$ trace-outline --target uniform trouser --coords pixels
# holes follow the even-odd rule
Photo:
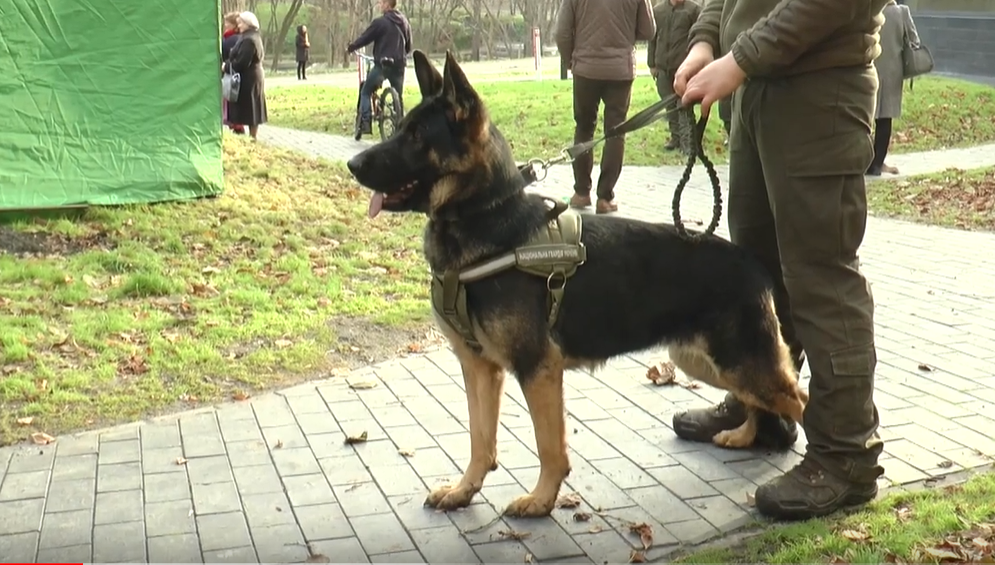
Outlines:
[[[777,306],[783,333],[795,356],[803,349],[811,368],[810,395],[803,422],[810,456],[856,481],[876,479],[875,467],[883,445],[877,433],[879,418],[873,397],[876,357],[873,321],[874,306],[870,286],[859,269],[857,253],[865,233],[867,210],[864,174],[872,158],[871,129],[877,80],[873,66],[815,72],[787,78],[750,80],[733,95],[733,123],[730,146],[729,224],[732,241],[755,252],[779,284]]]
[[[597,124],[599,104],[604,103],[603,125],[605,132],[625,122],[630,103],[632,86],[632,80],[599,80],[573,75],[573,107],[575,123],[574,143],[578,144],[593,140]],[[604,145],[601,160],[601,169],[596,192],[598,199],[614,200],[614,189],[622,169],[625,147],[625,135],[607,140]],[[592,189],[593,151],[589,151],[578,157],[573,163],[575,194],[589,196]]]
[[[665,71],[661,70],[657,75],[656,80],[656,87],[661,100],[664,100],[675,95],[674,87],[675,75],[675,71]],[[679,120],[677,112],[670,112],[667,116],[668,128],[671,140],[680,140]],[[678,103],[678,99],[673,97],[673,103],[666,105],[666,110],[670,111],[677,107]]]

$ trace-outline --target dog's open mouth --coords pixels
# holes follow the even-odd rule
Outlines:
[[[374,192],[369,204],[368,217],[372,218],[376,217],[385,206],[389,208],[390,206],[401,204],[410,197],[418,183],[417,181],[411,181],[401,187],[397,190],[388,194],[381,192]]]

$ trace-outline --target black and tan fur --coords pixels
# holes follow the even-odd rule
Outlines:
[[[563,390],[563,371],[574,368],[595,368],[612,357],[667,344],[672,362],[690,376],[735,394],[755,410],[744,426],[715,435],[714,443],[728,447],[749,447],[756,432],[755,408],[763,408],[799,421],[807,401],[779,330],[769,277],[752,256],[722,238],[682,239],[672,226],[592,214],[584,218],[583,237],[588,259],[567,282],[560,313],[553,328],[547,328],[547,281],[513,268],[467,285],[467,303],[482,352],[476,353],[440,319],[440,323],[461,363],[469,407],[471,459],[460,483],[430,492],[425,504],[442,510],[468,506],[489,472],[497,468],[497,434],[505,371],[513,372],[522,387],[533,422],[541,470],[535,490],[513,501],[505,513],[516,516],[548,516],[569,471]],[[415,51],[415,70],[423,100],[406,115],[394,137],[359,153],[347,163],[356,180],[376,193],[385,194],[384,211],[425,213],[424,254],[434,272],[463,268],[524,245],[546,222],[547,205],[537,196],[528,194],[507,142],[489,118],[483,103],[454,59],[448,56],[441,76],[423,53]]]

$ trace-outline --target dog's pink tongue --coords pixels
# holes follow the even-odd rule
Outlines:
[[[368,217],[372,219],[376,217],[382,209],[385,195],[379,192],[374,192],[369,204],[368,213]]]

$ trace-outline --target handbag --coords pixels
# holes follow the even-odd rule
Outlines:
[[[230,102],[237,102],[239,95],[241,81],[239,73],[223,74],[222,81],[222,94],[224,99]]]
[[[921,43],[914,46],[906,35],[902,52],[903,76],[904,79],[911,79],[932,72],[934,65],[934,59],[929,49]]]

